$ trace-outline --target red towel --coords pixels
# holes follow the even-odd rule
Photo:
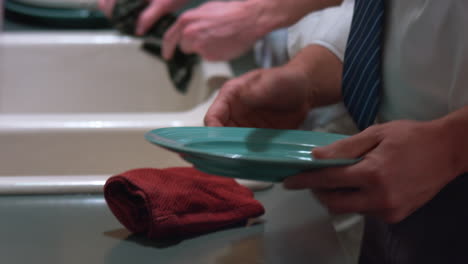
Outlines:
[[[247,188],[240,185],[233,179],[205,174],[193,168],[171,168],[167,169],[139,169],[128,171],[122,174],[111,177],[104,186],[104,193],[107,204],[118,220],[129,230],[134,233],[143,234],[150,238],[162,239],[191,236],[213,231],[243,222],[251,218],[261,216],[264,212],[263,206],[253,198],[253,193]]]

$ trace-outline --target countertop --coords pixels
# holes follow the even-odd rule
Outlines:
[[[233,228],[204,235],[175,243],[163,243],[132,235],[120,225],[107,207],[102,195],[8,196],[0,196],[0,253],[1,263],[10,264],[36,263],[41,264],[107,263],[111,264],[126,263],[177,263],[204,264],[217,263],[221,264],[238,263],[292,263],[296,264],[307,263],[321,264],[350,263],[340,245],[327,213],[307,191],[301,192],[284,191],[281,185],[272,189],[256,193],[256,198],[264,204],[267,213],[261,218],[261,223],[246,227]]]

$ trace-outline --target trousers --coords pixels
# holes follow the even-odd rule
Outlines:
[[[468,173],[460,176],[445,187],[430,201],[404,220],[396,224],[387,224],[371,217],[366,218],[365,227],[359,263],[364,264],[378,263],[383,264],[410,264],[421,263],[428,264],[437,263],[464,264],[468,263]]]

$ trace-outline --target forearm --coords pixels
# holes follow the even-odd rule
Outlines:
[[[447,144],[446,144],[448,148],[451,148],[452,157],[454,172],[455,174],[460,175],[468,172],[468,106],[465,106],[460,109],[451,113],[448,115],[438,120],[432,122],[440,129],[442,138],[446,140]]]
[[[323,46],[317,45],[309,45],[300,51],[286,66],[303,74],[307,91],[307,99],[311,107],[318,107],[333,104],[341,101],[341,90],[342,70],[343,66],[341,60],[334,54]]]
[[[303,17],[311,12],[341,4],[343,0],[293,0],[289,1],[281,0],[248,0],[246,2],[247,8],[258,9],[260,10],[257,20],[257,28],[259,37],[260,37],[276,29],[286,27],[294,24],[300,20]]]

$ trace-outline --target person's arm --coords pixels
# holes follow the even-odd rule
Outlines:
[[[342,66],[341,59],[328,49],[320,45],[312,44],[302,49],[286,66],[296,71],[301,71],[306,78],[304,84],[307,90],[307,99],[311,108],[319,107],[333,104],[341,101]]]
[[[263,35],[276,29],[286,27],[294,24],[306,15],[314,11],[341,4],[344,0],[295,0],[291,1],[277,0],[248,0],[252,5],[257,6],[262,10],[258,19],[261,33]]]
[[[444,135],[450,142],[449,148],[453,150],[452,153],[452,158],[454,169],[454,173],[458,175],[462,173],[468,172],[468,138],[465,136],[468,135],[468,106],[464,106],[464,107],[456,111],[437,121],[436,121],[440,127],[442,132],[444,130]]]
[[[341,92],[340,88],[342,68],[342,63],[334,54],[324,47],[317,45],[310,45],[304,49],[288,63],[282,66],[268,69],[262,69],[253,71],[227,82],[222,88],[206,115],[205,120],[206,126],[227,126],[250,127],[296,129],[303,123],[309,110],[314,107],[330,104],[340,100]]]
[[[178,45],[186,53],[197,53],[209,60],[229,60],[239,56],[249,49],[259,39],[275,29],[293,24],[306,14],[312,11],[339,4],[343,0],[296,0],[292,1],[276,0],[247,0],[245,1],[236,1],[222,2],[218,1],[208,2],[197,8],[186,12],[180,16],[176,23],[165,33],[163,44],[163,55],[165,59],[170,59]]]

